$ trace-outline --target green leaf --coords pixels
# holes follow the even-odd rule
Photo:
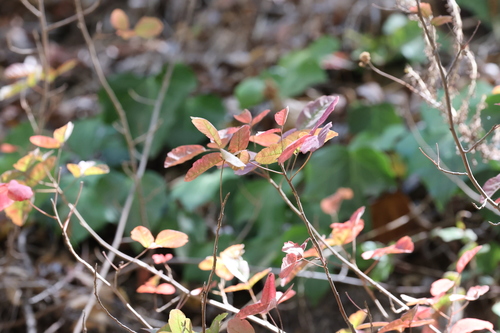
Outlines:
[[[218,333],[220,330],[220,328],[222,320],[226,318],[228,314],[229,313],[221,313],[223,314],[219,314],[212,322],[211,326],[207,330],[208,333]]]
[[[156,100],[165,71],[164,69],[159,75],[144,78],[128,73],[116,75],[109,78],[110,85],[124,109],[133,139],[144,135],[148,129],[152,113],[153,107],[137,101],[131,97],[130,90],[133,90],[137,94],[146,99]],[[184,103],[186,98],[193,92],[197,85],[196,77],[192,70],[185,65],[177,64],[174,68],[171,79],[169,88],[164,98],[164,102],[161,108],[159,125],[155,130],[155,134],[151,150],[150,157],[154,158],[166,144],[170,135],[170,130],[176,126],[178,120],[186,115],[179,115],[178,111]],[[106,124],[113,124],[119,120],[115,109],[109,98],[102,89],[99,93],[99,99],[103,109],[101,117]],[[139,143],[139,150],[144,143]]]
[[[158,18],[152,17],[142,17],[137,23],[134,28],[135,33],[140,37],[147,39],[155,37],[159,35],[163,30],[163,24]]]
[[[170,311],[168,323],[171,329],[172,333],[191,333],[193,332],[192,327],[191,320],[185,316],[183,312],[181,310],[175,309]]]
[[[314,154],[305,169],[306,175],[306,181],[305,194],[308,200],[315,200],[318,202],[323,198],[329,195],[336,189],[340,187],[348,187],[354,190],[355,198],[366,196],[378,196],[384,191],[391,189],[395,186],[394,175],[391,167],[389,158],[382,152],[366,147],[355,149],[351,149],[341,146],[329,146],[319,150]],[[350,203],[346,201],[346,205]]]
[[[266,85],[264,80],[257,77],[249,78],[244,80],[237,85],[235,89],[235,95],[239,102],[241,109],[248,108],[257,104],[258,104],[264,100],[264,92]]]
[[[350,133],[356,134],[367,131],[380,135],[386,128],[392,125],[402,124],[402,120],[396,113],[393,105],[386,103],[375,105],[367,105],[359,104],[355,105],[348,110],[348,122]]]

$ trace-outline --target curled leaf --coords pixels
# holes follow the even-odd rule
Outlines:
[[[106,174],[110,171],[108,166],[104,164],[97,165],[95,161],[81,161],[77,164],[69,163],[66,165],[71,174],[76,178],[93,175],[97,175]]]
[[[139,242],[143,247],[148,248],[154,243],[154,238],[152,234],[149,229],[143,226],[136,226],[131,232],[131,236],[132,240]]]
[[[400,239],[394,244],[390,246],[370,251],[366,251],[361,255],[363,259],[367,260],[376,257],[381,257],[386,254],[405,253],[409,253],[413,252],[414,248],[414,244],[409,236],[405,236]]]
[[[465,267],[470,261],[477,253],[483,247],[481,246],[476,246],[476,247],[470,250],[465,252],[460,258],[457,263],[456,267],[456,271],[461,274]]]

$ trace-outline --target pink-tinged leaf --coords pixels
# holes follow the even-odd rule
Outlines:
[[[232,167],[234,167],[234,169],[243,169],[246,165],[244,162],[239,159],[239,158],[223,149],[220,149],[220,152],[222,159]]]
[[[436,16],[438,17],[434,17],[431,21],[431,24],[435,26],[440,26],[444,24],[451,23],[452,21],[452,17],[450,16]]]
[[[5,214],[15,225],[19,226],[23,226],[27,219],[28,215],[32,208],[30,201],[15,201],[3,210]]]
[[[74,125],[72,122],[68,122],[67,124],[55,130],[53,134],[54,139],[61,143],[63,143],[67,141],[71,135],[74,127]]]
[[[465,252],[460,258],[457,263],[456,267],[456,271],[461,274],[465,267],[470,261],[478,252],[482,247],[483,246],[476,246],[476,247],[470,250]]]
[[[260,122],[270,111],[271,110],[265,110],[259,114],[255,117],[253,119],[250,125],[253,126]]]
[[[287,146],[283,152],[279,157],[278,159],[278,163],[282,164],[292,156],[296,150],[300,148],[300,147],[304,142],[307,139],[312,135],[308,134],[307,134],[296,140]]]
[[[235,317],[228,321],[227,326],[227,332],[230,333],[255,333],[255,332],[252,326],[246,319],[242,319],[237,317]]]
[[[163,284],[159,284],[156,288],[155,294],[170,295],[175,294],[176,290],[174,286],[168,283],[161,283]]]
[[[255,161],[261,164],[270,164],[274,163],[278,161],[278,159],[283,152],[284,147],[285,147],[291,143],[292,141],[286,139],[281,142],[274,144],[270,145],[270,146],[263,149],[255,156]]]
[[[295,267],[299,259],[301,259],[297,254],[293,253],[288,253],[283,259],[279,276],[282,280],[283,279],[287,277],[291,274]]]
[[[239,115],[235,115],[234,118],[238,121],[245,124],[250,124],[252,121],[252,116],[249,110],[245,109]]]
[[[0,152],[5,153],[12,153],[17,151],[18,149],[17,147],[11,144],[7,143],[4,143],[0,144]]]
[[[317,130],[315,134],[307,139],[303,144],[301,147],[300,151],[304,154],[310,151],[313,152],[320,148],[324,145],[327,140],[329,133],[334,131],[330,131],[331,126],[332,128],[332,123],[330,122],[322,128]]]
[[[166,159],[164,163],[164,167],[166,168],[180,164],[186,161],[191,159],[201,153],[207,151],[204,147],[200,145],[184,145],[176,148],[169,152]]]
[[[313,128],[318,122],[327,109],[334,101],[338,99],[338,96],[322,96],[315,100],[308,103],[299,115],[296,122],[296,127],[301,130],[308,128]]]
[[[330,215],[337,214],[340,208],[340,206],[343,200],[349,200],[353,198],[353,193],[352,189],[348,188],[338,188],[335,193],[321,200],[320,205],[321,208],[324,213]]]
[[[192,122],[199,131],[204,134],[213,142],[218,145],[219,148],[223,148],[223,145],[221,139],[217,130],[209,121],[203,118],[195,117],[191,117],[192,121]]]
[[[466,318],[460,320],[455,323],[450,332],[451,333],[467,333],[476,331],[481,330],[488,330],[493,333],[495,332],[493,328],[493,324],[487,321],[477,319],[473,318]]]
[[[61,147],[61,142],[53,138],[45,136],[39,135],[34,135],[36,136],[31,136],[29,139],[31,143],[39,147],[43,148],[52,149],[56,149],[60,147]]]
[[[165,254],[153,254],[152,257],[154,263],[157,264],[161,264],[165,263],[173,258],[173,255],[169,253],[170,254],[163,255]]]
[[[249,142],[250,134],[250,127],[247,125],[243,125],[238,131],[234,133],[229,144],[228,150],[232,153],[236,153],[241,151],[247,148]]]
[[[500,188],[500,174],[487,180],[483,186],[483,189],[486,194],[490,197],[497,192]],[[483,203],[487,199],[482,196],[481,195],[480,202]]]
[[[335,107],[339,100],[339,97],[337,96],[336,95],[334,99],[331,103],[321,115],[319,119],[315,125],[314,126],[310,133],[313,134],[314,134],[319,127],[320,126],[325,122],[333,111],[334,111]]]
[[[184,245],[188,242],[188,238],[187,234],[179,231],[167,229],[168,230],[163,230],[159,233],[154,241],[155,242],[148,247],[150,248],[176,248],[180,247]]]
[[[419,7],[423,17],[428,18],[431,16],[432,16],[432,11],[431,7],[429,3],[421,2]],[[410,13],[415,14],[419,13],[418,12],[418,8],[417,6],[413,6],[409,8]]]
[[[154,238],[149,229],[143,226],[136,226],[131,232],[131,236],[132,240],[139,242],[143,247],[148,248],[154,243]]]
[[[152,17],[142,17],[137,23],[134,28],[136,35],[142,38],[147,39],[157,37],[163,30],[163,24],[158,18]]]
[[[28,186],[21,184],[17,181],[15,180],[11,180],[7,185],[7,194],[9,198],[10,199],[16,201],[22,201],[30,199],[33,195],[33,193],[32,189]]]
[[[367,260],[375,257],[379,258],[387,254],[405,253],[409,253],[413,252],[414,248],[414,244],[409,236],[405,236],[398,240],[397,243],[387,247],[381,248],[374,250],[365,252],[361,255],[363,259]]]
[[[117,30],[127,30],[131,27],[130,26],[129,20],[127,15],[123,10],[119,9],[114,9],[112,13],[111,12],[110,21],[112,26]]]
[[[188,182],[193,180],[218,163],[224,161],[220,153],[211,153],[206,155],[205,155],[194,163],[192,167],[188,171],[185,177],[185,181]]]
[[[415,327],[419,327],[431,324],[435,323],[433,319],[428,320],[424,320],[404,321],[400,320],[402,319],[398,319],[394,321],[383,327],[378,331],[376,332],[381,333],[383,333],[392,331],[396,330],[400,332],[402,332],[407,328]],[[364,324],[357,327],[357,328],[366,327],[364,326],[368,324]],[[367,327],[370,327],[369,323]]]
[[[333,229],[332,230],[330,241],[326,241],[331,245],[342,245],[347,244],[353,241],[359,234],[363,230],[364,226],[364,222],[361,218],[365,210],[365,207],[360,207],[356,212],[352,214],[350,220],[346,222],[342,223],[333,223],[329,226]]]
[[[296,295],[296,293],[292,288],[292,286],[284,292],[285,293],[277,291],[276,294],[277,305],[278,304],[280,304],[290,299],[294,296]]]
[[[250,141],[251,141],[265,147],[267,147],[273,144],[275,144],[279,142],[281,138],[279,135],[275,134],[276,130],[280,131],[278,130],[280,129],[272,129],[267,131],[258,133],[255,135],[250,137]]]
[[[275,114],[275,120],[278,125],[282,127],[285,123],[287,119],[289,111],[289,108],[287,107]]]
[[[472,301],[476,300],[487,292],[489,291],[489,286],[485,285],[483,286],[476,286],[469,288],[466,295],[454,294],[449,296],[449,300],[452,301],[463,300]]]
[[[455,283],[455,282],[448,279],[439,279],[432,283],[430,291],[431,295],[437,297],[435,296],[440,296],[444,294],[453,287],[454,287]]]

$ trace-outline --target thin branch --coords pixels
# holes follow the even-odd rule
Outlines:
[[[439,149],[437,149],[437,161],[435,161],[429,156],[426,153],[420,146],[419,149],[423,155],[429,159],[441,172],[446,173],[452,175],[460,176],[467,175],[467,173],[465,172],[457,172],[444,169],[440,166],[439,153]]]
[[[473,150],[480,144],[494,131],[500,127],[500,124],[495,124],[497,125],[492,126],[488,132],[480,139],[470,147],[466,150],[464,150],[465,153],[469,153]]]
[[[97,264],[94,270],[94,294],[96,299],[98,303],[101,307],[111,319],[115,321],[118,325],[128,331],[128,332],[137,333],[137,332],[131,329],[122,323],[116,318],[111,314],[101,301],[97,290],[97,275],[95,274],[97,271]]]
[[[77,21],[78,19],[78,15],[76,14],[67,18],[51,24],[47,26],[47,31],[51,31],[71,23]],[[83,15],[87,15],[93,12],[99,5],[101,0],[96,0],[95,2],[83,11]]]

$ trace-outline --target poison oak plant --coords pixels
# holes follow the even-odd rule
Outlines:
[[[308,237],[300,244],[288,240],[281,249],[284,253],[278,282],[269,268],[251,275],[249,264],[244,258],[245,244],[235,244],[218,252],[218,235],[223,223],[226,201],[221,184],[221,207],[213,253],[199,264],[199,269],[211,271],[208,282],[200,288],[189,290],[175,279],[168,264],[173,254],[149,254],[159,248],[179,248],[190,242],[186,233],[166,228],[154,236],[147,227],[136,226],[129,237],[144,247],[144,251],[133,258],[120,250],[125,227],[135,195],[142,197],[141,180],[144,174],[163,99],[168,89],[173,67],[169,66],[163,78],[140,154],[137,153],[137,138],[132,137],[126,112],[108,83],[99,63],[94,43],[86,27],[85,18],[96,6],[84,9],[79,0],[75,0],[77,14],[63,22],[47,24],[43,0],[39,0],[38,9],[28,1],[20,0],[39,19],[41,31],[41,67],[30,61],[17,67],[26,73],[11,77],[24,78],[0,92],[0,98],[41,85],[43,98],[37,113],[26,107],[35,134],[28,139],[36,148],[18,160],[9,171],[2,173],[0,181],[0,208],[17,226],[22,226],[33,207],[57,222],[70,253],[95,276],[94,298],[89,300],[81,317],[74,327],[74,333],[85,329],[85,317],[97,301],[124,330],[133,331],[106,309],[99,296],[102,284],[111,288],[142,327],[152,332],[190,333],[196,330],[180,308],[189,296],[202,301],[202,332],[217,333],[225,326],[229,333],[254,333],[250,320],[274,332],[283,332],[281,321],[273,312],[278,305],[296,294],[290,285],[281,293],[276,287],[286,287],[307,265],[318,265],[323,268],[347,328],[339,332],[372,332],[379,326],[379,332],[400,331],[422,326],[424,332],[469,332],[486,329],[493,332],[493,324],[473,318],[457,318],[456,303],[462,308],[490,290],[486,285],[473,286],[466,291],[461,288],[461,277],[467,265],[482,248],[475,246],[461,254],[455,269],[433,283],[429,290],[430,297],[419,299],[404,295],[397,297],[371,278],[357,266],[354,253],[349,253],[349,247],[356,248],[355,243],[364,226],[364,207],[355,210],[345,223],[334,221],[342,200],[352,199],[351,189],[339,189],[335,194],[321,202],[322,210],[332,217],[331,232],[325,237],[314,228],[304,210],[299,192],[292,181],[308,162],[312,154],[337,135],[328,119],[340,98],[336,96],[324,96],[306,105],[294,124],[287,122],[289,111],[287,107],[274,114],[275,126],[262,132],[255,132],[255,125],[271,113],[270,109],[254,116],[248,109],[233,118],[242,125],[220,129],[202,117],[191,117],[193,126],[210,140],[207,145],[182,145],[168,153],[164,165],[166,169],[198,157],[185,176],[185,181],[192,181],[213,167],[242,176],[251,173],[264,178],[291,210],[301,219],[308,231]],[[74,127],[71,122],[55,130],[52,136],[42,135],[52,84],[56,76],[72,68],[71,62],[52,70],[47,63],[48,33],[53,27],[67,24],[77,21],[87,44],[95,71],[116,111],[130,157],[126,167],[132,183],[123,206],[113,243],[109,244],[89,225],[78,209],[79,196],[86,189],[81,183],[78,197],[71,203],[61,185],[62,167],[61,155]],[[486,158],[493,158],[498,139],[486,140],[496,127],[486,132],[481,129],[478,116],[468,117],[468,99],[472,96],[477,75],[474,57],[463,39],[459,10],[454,0],[448,0],[449,17],[433,17],[431,5],[415,1],[399,1],[402,10],[420,22],[424,32],[431,75],[426,82],[412,69],[408,68],[409,83],[396,79],[442,112],[447,120],[465,169],[464,173],[447,171],[437,158],[432,160],[440,170],[452,176],[467,175],[481,197],[476,196],[477,201],[491,209],[498,209],[498,202],[490,198],[500,187],[497,175],[481,187],[473,176],[468,154],[478,150]],[[391,301],[396,314],[402,313],[399,318],[385,322],[373,322],[368,308],[352,314],[347,314],[331,274],[327,259],[331,254],[366,284],[376,289]],[[107,276],[111,267],[119,274],[125,265],[135,265],[150,272],[151,276],[135,292],[177,296],[158,311],[166,309],[177,303],[178,309],[170,310],[167,325],[156,329],[126,301]],[[115,10],[110,18],[118,36],[125,38],[152,38],[161,33],[163,26],[158,19],[144,17],[131,29],[127,15],[122,10]],[[108,253],[103,266],[99,269],[79,255],[71,243],[71,227],[77,221]],[[456,57],[446,70],[440,59],[436,39],[435,25],[452,24],[456,39]],[[98,175],[105,177],[110,170],[108,166],[94,161],[80,161],[66,164],[65,168],[75,180]],[[382,256],[412,252],[415,246],[409,236],[404,236],[394,244],[362,253],[362,259],[377,262]],[[453,109],[452,100],[456,93],[458,69],[461,63],[467,64],[472,82],[467,97],[458,109]],[[254,302],[238,309],[228,303],[227,293],[247,290]],[[34,197],[41,192],[54,193],[50,213],[34,205]],[[208,303],[225,311],[207,327],[205,308]],[[363,53],[360,62],[387,77],[371,63],[369,54]],[[253,286],[266,277],[261,295],[254,295]],[[365,289],[383,315],[387,312],[369,289]],[[68,207],[69,212],[63,217],[59,210],[59,202]],[[221,302],[207,296],[211,291],[222,298]],[[444,100],[440,101],[436,84],[444,91]],[[119,257],[125,264],[114,266],[114,258]],[[240,280],[237,285],[225,286],[234,278]],[[220,282],[212,285],[212,275],[218,275]],[[154,263],[141,259],[147,253]],[[485,132],[483,137],[477,137],[477,131]],[[294,129],[285,131],[285,123]]]

